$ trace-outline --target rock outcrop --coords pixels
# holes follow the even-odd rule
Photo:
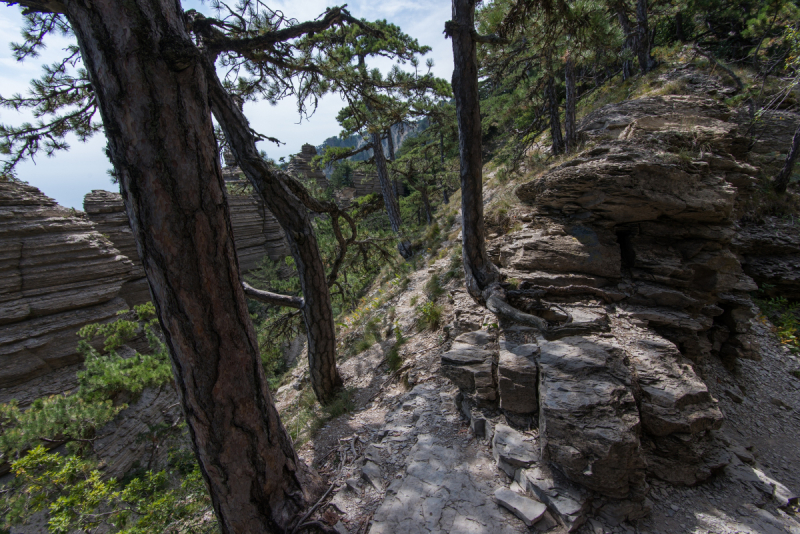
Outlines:
[[[228,202],[230,209],[231,221],[240,269],[245,272],[258,268],[265,256],[277,260],[286,256],[288,251],[282,229],[274,217],[253,194],[228,193]],[[137,293],[141,298],[136,303],[149,300],[149,294],[136,247],[130,228],[121,195],[100,190],[95,190],[84,197],[84,208],[90,220],[94,222],[100,232],[108,237],[120,251],[133,260],[145,288]]]
[[[635,100],[602,108],[585,119],[583,133],[602,142],[517,190],[518,197],[533,208],[517,216],[527,223],[523,230],[495,243],[492,252],[510,276],[523,280],[523,286],[581,285],[621,292],[621,306],[678,345],[683,353],[696,359],[713,352],[731,358],[756,356],[748,335],[751,304],[747,295],[757,286],[744,272],[731,243],[736,233],[733,210],[738,188],[749,188],[757,169],[735,159],[747,145],[734,123],[725,121],[724,106],[713,100],[687,96],[666,96]]]
[[[769,217],[761,224],[747,224],[740,227],[733,241],[734,250],[739,254],[744,271],[753,278],[767,295],[775,297],[781,296],[791,299],[800,299],[800,221]]]
[[[307,184],[312,184],[321,190],[325,190],[328,185],[328,181],[324,173],[321,169],[313,168],[311,164],[313,159],[317,154],[316,148],[312,145],[308,144],[304,144],[301,148],[301,152],[293,156],[288,165],[287,172]]]
[[[118,311],[130,307],[124,296],[131,298],[130,283],[136,280],[140,272],[91,222],[72,210],[61,207],[34,187],[16,183],[0,183],[0,249],[2,256],[0,263],[0,388],[8,388],[80,361],[77,351],[77,330],[87,324],[107,321],[115,318]],[[9,400],[1,392],[0,400]]]

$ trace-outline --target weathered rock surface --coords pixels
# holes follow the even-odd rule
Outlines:
[[[319,169],[312,167],[312,160],[317,154],[316,148],[312,145],[308,144],[304,144],[301,148],[301,152],[291,157],[288,165],[287,172],[304,182],[322,190],[326,189],[328,185],[328,181],[323,171]]]
[[[622,293],[619,298],[606,293],[605,301],[616,301],[696,360],[714,352],[730,358],[756,356],[757,349],[749,340],[750,301],[747,293],[756,289],[755,283],[744,271],[731,243],[736,233],[733,216],[738,188],[751,188],[757,168],[739,160],[744,140],[723,104],[702,96],[668,96],[644,98],[604,107],[588,116],[582,126],[585,135],[605,141],[517,189],[517,196],[533,208],[518,216],[526,223],[522,230],[498,239],[490,248],[491,254],[510,275],[522,281],[522,287],[581,285]],[[781,272],[767,259],[762,261],[764,277],[786,276],[790,285],[793,275]],[[691,159],[678,155],[695,153],[702,144],[703,154]],[[758,272],[758,260],[753,261],[752,273]]]
[[[491,342],[490,336],[484,331],[476,331],[463,334],[455,339],[450,350],[441,356],[442,374],[447,377],[465,393],[474,393],[479,400],[488,401],[495,401],[497,397],[497,389],[495,381],[496,358],[496,351],[488,350]]]
[[[800,299],[800,223],[794,220],[784,220],[774,217],[769,217],[761,224],[748,224],[740,227],[733,241],[734,250],[739,254],[744,271],[755,280],[769,296],[782,296],[792,299]]]
[[[495,492],[495,497],[498,502],[517,516],[529,527],[542,518],[547,510],[546,506],[540,502],[520,495],[506,488],[498,488]]]
[[[136,267],[113,244],[99,233],[91,222],[58,205],[34,187],[13,183],[0,183],[0,310],[0,387],[5,388],[19,384],[62,367],[79,362],[77,330],[88,323],[103,322],[116,318],[116,311],[129,308],[122,296],[125,284],[136,277]]]
[[[156,448],[153,440],[142,438],[152,434],[154,429],[159,425],[173,426],[178,424],[183,418],[177,394],[170,383],[157,388],[148,388],[110,423],[98,430],[99,438],[93,444],[94,450],[105,467],[105,474],[118,478],[123,476],[136,466],[148,469],[154,469],[164,465],[168,448],[164,446]],[[185,445],[189,445],[187,436]]]
[[[492,449],[495,460],[500,468],[513,478],[517,469],[530,467],[540,460],[540,452],[538,444],[533,440],[508,426],[500,423],[495,427],[492,442]]]
[[[601,494],[615,498],[626,498],[632,494],[642,494],[645,486],[645,463],[639,440],[640,420],[634,395],[631,375],[623,360],[625,356],[619,347],[599,340],[580,337],[569,337],[558,341],[542,343],[539,363],[541,371],[539,431],[543,457],[558,466],[569,479]]]
[[[151,300],[148,283],[141,263],[136,245],[125,210],[124,203],[120,194],[101,190],[93,190],[84,197],[84,210],[99,232],[110,240],[121,253],[133,262],[132,279],[125,284],[122,296],[130,306],[141,304]]]

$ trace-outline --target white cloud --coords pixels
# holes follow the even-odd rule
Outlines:
[[[27,161],[19,167],[19,176],[66,206],[81,208],[83,196],[92,189],[113,189],[105,170],[111,167],[103,152],[106,140],[101,133],[84,146],[72,138],[70,153],[59,153],[53,158],[39,158],[36,164]],[[450,18],[450,0],[350,0],[347,7],[354,16],[368,20],[385,19],[397,25],[421,43],[432,47],[432,51],[424,57],[435,60],[434,74],[449,81],[452,71],[452,56],[451,45],[442,34],[444,22]],[[337,95],[329,95],[321,100],[318,110],[309,120],[300,120],[294,100],[288,99],[274,107],[264,102],[246,104],[245,111],[254,129],[263,134],[278,138],[286,144],[277,148],[273,143],[260,143],[259,147],[276,159],[298,153],[303,143],[319,144],[325,139],[339,134],[340,129],[335,117],[344,104]],[[47,40],[48,45],[40,58],[22,63],[14,61],[8,44],[0,42],[0,94],[6,96],[12,93],[26,91],[28,80],[39,75],[41,64],[57,61],[69,40],[58,35]],[[274,0],[268,4],[301,21],[316,18],[328,7],[345,3],[328,0]],[[0,33],[9,41],[17,40],[22,22],[18,7],[9,8],[0,4]],[[15,124],[31,119],[29,115],[0,110],[0,122]],[[184,0],[182,4],[186,10],[193,8],[211,15],[207,5],[197,0]],[[384,71],[392,65],[384,60],[373,64]]]

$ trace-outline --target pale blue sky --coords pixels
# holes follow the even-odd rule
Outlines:
[[[53,158],[40,157],[34,162],[28,161],[18,166],[18,177],[37,187],[64,206],[81,209],[84,195],[93,189],[115,190],[106,172],[111,166],[104,154],[105,139],[101,133],[84,144],[71,138],[69,152],[58,152]],[[347,7],[354,16],[370,20],[385,19],[398,25],[407,33],[433,49],[426,57],[435,60],[435,75],[449,80],[452,72],[452,47],[442,34],[444,22],[450,18],[450,0],[350,0]],[[316,113],[310,120],[299,123],[295,102],[289,99],[275,106],[264,103],[250,103],[245,106],[245,111],[253,127],[261,133],[278,138],[287,144],[279,148],[268,142],[259,146],[275,159],[298,152],[303,143],[317,144],[340,131],[335,118],[343,103],[337,96],[329,96],[322,100]],[[0,33],[3,37],[0,47],[0,94],[6,96],[27,90],[29,80],[39,76],[41,64],[58,60],[67,40],[59,36],[50,37],[45,52],[36,61],[16,62],[11,55],[9,42],[20,40],[19,33],[22,18],[18,6],[8,7],[3,4],[0,8]],[[316,18],[329,6],[342,4],[328,0],[305,0],[301,2],[286,0],[269,1],[270,8],[283,10],[288,16],[303,20]],[[0,108],[0,123],[17,124],[31,117]],[[182,0],[185,9],[194,8],[204,12],[209,10],[197,0]],[[385,70],[389,63],[375,64]]]

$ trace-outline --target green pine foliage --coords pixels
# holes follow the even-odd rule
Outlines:
[[[198,532],[210,526],[203,517],[210,505],[204,482],[192,455],[178,448],[171,451],[169,464],[160,471],[143,470],[128,480],[120,481],[104,476],[101,465],[93,454],[92,445],[101,427],[115,418],[128,405],[119,399],[134,400],[145,388],[162,386],[172,379],[167,349],[159,337],[153,304],[148,302],[114,322],[88,325],[81,329],[79,348],[85,359],[85,369],[78,373],[78,388],[73,393],[38,399],[23,411],[15,401],[0,406],[0,452],[2,460],[9,463],[13,477],[0,491],[0,532],[8,532],[13,525],[23,523],[35,513],[45,511],[48,519],[48,532],[59,534],[78,531],[92,531],[102,525],[110,531],[133,534],[160,532]],[[117,351],[125,342],[141,333],[146,334],[151,350],[149,354],[135,354],[124,359]],[[183,425],[169,426],[148,432],[148,439],[171,444],[176,436],[184,432]],[[68,445],[66,454],[48,450],[62,444]],[[105,351],[101,352],[94,347],[101,345]]]

